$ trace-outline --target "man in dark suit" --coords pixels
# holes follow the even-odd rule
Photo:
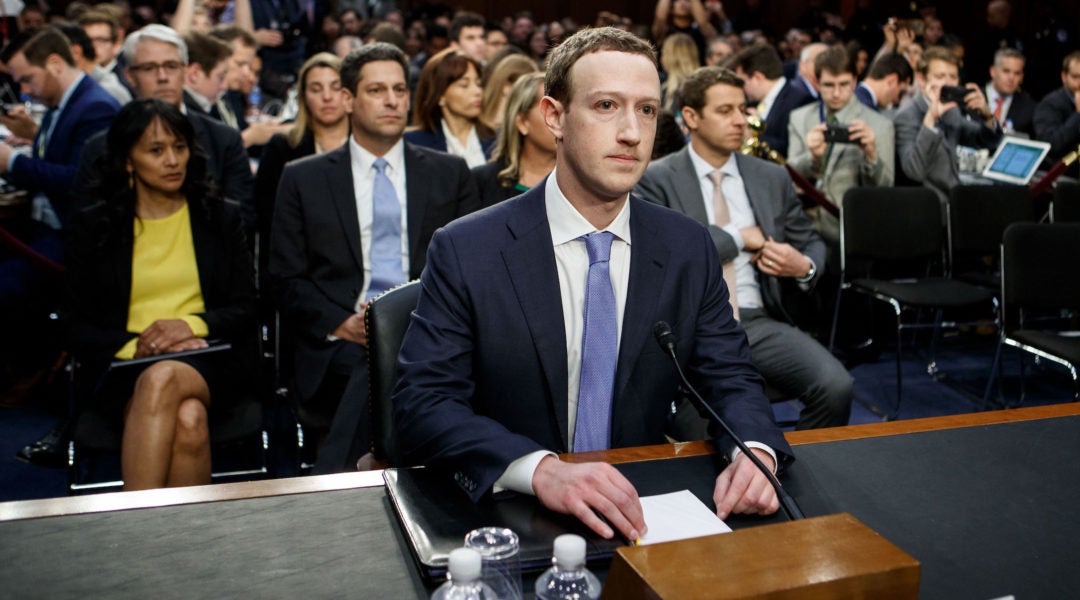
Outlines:
[[[856,86],[855,97],[866,106],[881,113],[888,118],[892,118],[904,94],[912,83],[914,74],[907,58],[900,54],[891,52],[879,56],[869,67],[866,78]]]
[[[788,126],[790,113],[795,109],[814,101],[814,97],[801,85],[787,79],[783,76],[781,59],[774,48],[764,44],[756,44],[743,49],[728,60],[725,65],[745,81],[745,91],[747,98],[765,123],[760,139],[786,159],[788,143]]]
[[[272,226],[269,271],[286,324],[295,337],[294,368],[296,391],[302,404],[328,405],[335,417],[317,462],[318,472],[332,472],[356,468],[356,461],[370,446],[364,312],[369,300],[383,291],[420,276],[424,266],[428,244],[435,230],[479,207],[479,199],[464,159],[409,145],[402,138],[408,115],[407,58],[398,48],[385,43],[373,43],[351,52],[341,66],[342,86],[352,94],[350,140],[338,150],[290,163],[280,179]]]
[[[1063,60],[1061,78],[1063,86],[1044,97],[1036,107],[1034,118],[1035,138],[1052,144],[1047,157],[1048,162],[1057,161],[1080,145],[1080,50],[1069,54]],[[1075,165],[1071,171],[1075,172]]]
[[[790,397],[799,397],[806,405],[798,424],[799,430],[848,424],[853,380],[841,364],[822,346],[794,326],[782,302],[782,295],[810,291],[820,278],[826,260],[825,245],[797,199],[787,173],[777,165],[737,152],[746,129],[743,82],[730,71],[713,66],[697,70],[680,86],[681,112],[691,135],[688,147],[651,164],[636,189],[641,197],[693,217],[708,228],[719,259],[726,266],[739,318],[749,340],[753,363],[769,384]],[[852,77],[846,95],[850,102],[852,86]]]
[[[124,44],[124,55],[128,64],[127,72],[138,98],[154,97],[183,109],[183,86],[188,56],[186,44],[176,31],[161,25],[148,25],[128,36]],[[250,167],[239,133],[235,130],[207,116],[189,110],[185,112],[191,121],[202,150],[207,154],[208,172],[225,197],[239,203],[245,226],[250,234],[254,229],[255,215],[252,197],[253,180]],[[75,188],[83,191],[95,173],[94,162],[105,152],[105,136],[101,135],[89,141],[80,163]]]
[[[997,124],[1006,133],[1018,133],[1030,137],[1034,135],[1034,115],[1036,103],[1027,93],[1019,90],[1024,78],[1025,57],[1019,51],[1011,48],[1004,48],[995,53],[993,65],[989,69],[991,80],[984,86],[987,102]]]
[[[558,146],[555,173],[530,191],[448,225],[432,238],[420,299],[399,355],[400,377],[394,395],[394,422],[405,460],[447,471],[472,500],[503,489],[536,496],[545,507],[575,516],[605,538],[617,530],[632,540],[646,531],[635,488],[609,464],[561,462],[553,453],[663,443],[666,416],[679,383],[675,368],[653,339],[653,324],[661,320],[673,324],[679,361],[708,401],[749,441],[767,468],[788,462],[791,451],[773,422],[759,374],[751,366],[745,335],[732,316],[717,256],[707,231],[692,220],[629,195],[649,161],[660,101],[660,84],[652,47],[630,34],[611,27],[580,31],[555,49],[549,59],[541,110]],[[732,512],[770,513],[779,508],[774,492],[750,461],[739,453],[717,479],[714,497],[721,518]]]
[[[116,18],[112,13],[116,5],[101,4],[83,13],[78,20],[78,25],[84,29],[94,46],[96,62],[106,71],[114,74],[123,86],[133,95],[135,94],[133,86],[127,78],[126,67],[121,51],[124,40],[124,32]]]
[[[211,116],[220,120],[216,113],[216,103],[226,90],[225,79],[229,66],[228,61],[232,53],[228,44],[214,37],[190,30],[184,37],[188,52],[188,63],[185,69],[184,90],[184,106],[187,111]]]
[[[120,105],[91,78],[77,68],[67,38],[55,28],[48,27],[34,35],[18,37],[6,46],[0,56],[17,84],[26,92],[47,106],[48,110],[37,132],[29,155],[15,153],[9,144],[0,142],[0,174],[16,187],[40,195],[34,199],[35,217],[58,230],[70,213],[70,192],[81,152],[89,137],[109,127]]]

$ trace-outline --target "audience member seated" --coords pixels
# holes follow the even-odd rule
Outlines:
[[[417,88],[413,117],[414,128],[405,134],[405,139],[412,144],[445,152],[464,158],[471,168],[483,165],[489,157],[495,136],[480,120],[483,90],[480,81],[481,65],[458,50],[448,49],[432,57],[423,68]]]
[[[865,79],[859,83],[855,91],[856,98],[866,106],[881,113],[888,118],[892,119],[902,99],[913,80],[913,71],[906,57],[899,54],[890,52],[878,56],[870,66]]]
[[[1031,138],[1034,134],[1034,118],[1036,103],[1027,93],[1020,89],[1024,78],[1025,56],[1016,49],[1006,48],[997,51],[994,56],[993,65],[989,68],[990,80],[984,88],[988,104],[998,127],[1008,134],[1021,134]]]
[[[183,97],[184,71],[188,61],[186,44],[176,31],[161,25],[148,25],[128,36],[125,41],[123,53],[128,66],[128,74],[138,98],[157,98],[178,108],[182,107]],[[239,203],[244,222],[249,232],[254,229],[255,219],[252,198],[252,178],[250,166],[238,131],[210,117],[189,112],[186,116],[191,122],[200,147],[207,157],[207,165],[210,176],[224,197]],[[90,140],[80,162],[75,188],[83,191],[96,172],[96,163],[105,153],[105,137],[103,133]]]
[[[372,43],[352,52],[341,65],[341,83],[351,95],[351,138],[338,149],[292,162],[285,168],[279,184],[271,231],[269,270],[285,326],[294,338],[294,381],[298,402],[315,412],[333,414],[333,421],[316,463],[316,472],[351,471],[370,445],[364,311],[369,300],[384,291],[419,276],[425,265],[428,243],[437,228],[478,208],[479,203],[470,173],[463,159],[422,148],[402,140],[409,108],[408,63],[403,51],[384,43]]]
[[[662,108],[674,111],[678,111],[678,90],[682,82],[702,64],[696,45],[691,37],[682,33],[674,33],[665,37],[661,50],[660,57],[661,66],[666,76],[661,88],[662,96]]]
[[[288,88],[295,83],[298,72],[304,62],[309,27],[305,4],[297,1],[265,0],[250,0],[255,31],[264,30],[278,34],[262,41],[258,49],[258,53],[263,63],[263,68],[259,82],[263,92],[269,98],[284,100]],[[318,2],[315,8],[324,3]]]
[[[480,121],[491,130],[497,133],[502,125],[506,100],[512,85],[524,74],[537,72],[537,67],[535,62],[523,54],[509,54],[504,56],[496,63],[490,63],[485,68],[484,85]]]
[[[963,146],[993,150],[1001,137],[982,91],[973,83],[967,83],[963,108],[954,101],[943,101],[940,96],[943,86],[960,86],[958,58],[950,51],[940,46],[926,49],[918,68],[924,79],[921,89],[912,102],[900,110],[894,121],[898,161],[905,175],[915,182],[923,184],[937,192],[944,208],[951,189],[960,183],[957,147]]]
[[[121,51],[124,40],[124,31],[114,17],[108,12],[96,7],[81,14],[78,20],[78,25],[84,29],[94,45],[96,61],[105,71],[113,73],[128,90],[134,96],[134,91],[125,73],[126,66],[123,61]]]
[[[279,181],[286,164],[300,158],[332,151],[342,146],[348,138],[349,126],[347,110],[348,100],[341,84],[340,71],[341,61],[331,53],[319,53],[307,60],[299,73],[298,113],[288,132],[276,134],[264,148],[254,184],[258,230],[260,237],[260,273],[264,273],[269,255],[270,228]]]
[[[789,125],[789,165],[816,185],[835,206],[841,206],[844,194],[853,187],[876,187],[893,185],[895,166],[894,128],[892,122],[861,103],[854,96],[856,82],[853,63],[842,46],[835,46],[818,56],[815,62],[816,77],[821,88],[821,102],[801,107],[792,112]],[[834,254],[839,252],[839,221],[831,213],[816,206],[807,210],[816,227]],[[843,127],[849,141],[829,141],[825,135],[830,127]],[[830,268],[839,268],[839,260],[830,260]]]
[[[1080,146],[1080,50],[1069,54],[1063,61],[1061,75],[1062,87],[1046,95],[1037,106],[1034,118],[1035,138],[1051,143],[1051,148],[1047,158],[1051,162],[1057,161]],[[1075,174],[1075,165],[1072,170]]]
[[[83,72],[90,76],[110,95],[122,106],[132,99],[130,91],[120,81],[116,74],[106,70],[96,63],[96,53],[93,42],[83,29],[77,26],[69,24],[60,24],[55,27],[68,39],[76,66]]]
[[[30,154],[16,153],[10,145],[0,141],[0,175],[11,184],[34,195],[33,218],[59,230],[72,211],[70,191],[75,177],[80,154],[90,138],[110,125],[120,105],[91,78],[76,67],[67,38],[55,28],[48,27],[36,33],[20,33],[0,53],[0,58],[22,90],[49,108],[36,132],[28,136],[34,140]],[[18,108],[1,120],[22,138],[33,122],[26,110]]]
[[[704,57],[706,53],[706,46],[705,41],[714,37],[718,33],[709,20],[709,15],[702,0],[658,0],[655,7],[651,31],[653,39],[658,46],[662,45],[667,36],[676,33],[683,33],[690,36],[697,47],[699,57]]]
[[[815,72],[815,61],[818,56],[830,47],[817,41],[806,46],[800,51],[797,76],[792,79],[793,84],[801,86],[816,100],[820,100],[819,88]]]
[[[705,57],[705,64],[708,66],[719,66],[725,59],[734,54],[735,51],[731,43],[726,36],[716,36],[709,41]]]
[[[233,395],[247,387],[253,338],[254,270],[236,205],[216,198],[191,124],[174,105],[155,99],[141,99],[122,108],[108,134],[105,157],[88,192],[97,202],[80,214],[67,250],[73,348],[82,365],[80,376],[90,382],[98,381],[89,408],[123,420],[121,464],[125,490],[209,484],[211,471],[208,420],[214,408],[226,404]],[[205,354],[168,356],[180,352],[207,348],[211,340],[232,344],[232,350]],[[107,370],[111,361],[161,356],[146,366]]]
[[[480,15],[468,12],[460,12],[451,22],[449,30],[450,47],[457,49],[482,65],[487,61],[485,33],[484,29],[485,21]]]
[[[216,26],[210,34],[227,43],[232,51],[226,76],[227,91],[221,96],[216,104],[218,111],[214,116],[223,121],[231,127],[240,131],[245,148],[261,147],[276,133],[284,131],[289,126],[276,122],[273,118],[248,119],[248,108],[262,110],[262,106],[248,107],[248,90],[260,80],[255,68],[256,54],[256,41],[252,34],[234,25]]]
[[[730,68],[745,82],[745,91],[748,101],[756,107],[756,113],[765,123],[760,139],[783,157],[787,157],[788,133],[788,124],[791,111],[814,101],[813,97],[801,85],[797,85],[783,77],[781,60],[775,49],[768,45],[755,44],[744,49],[732,56],[726,64]]]
[[[183,37],[188,50],[188,63],[185,69],[184,104],[186,110],[221,120],[221,114],[218,107],[218,102],[226,90],[226,77],[229,67],[229,61],[232,51],[228,44],[215,37],[189,30]]]
[[[650,164],[636,190],[642,198],[684,213],[707,227],[723,268],[733,311],[748,336],[752,363],[770,385],[790,397],[799,397],[806,406],[796,427],[803,429],[846,425],[849,417],[853,382],[846,370],[824,347],[794,326],[785,305],[812,289],[821,278],[826,258],[825,246],[796,198],[791,180],[782,167],[738,152],[747,129],[743,81],[724,68],[702,67],[686,81],[680,91],[684,121],[690,132],[690,144],[684,149]],[[690,439],[704,437],[705,423],[692,415],[678,419]],[[693,411],[687,404],[679,411]]]
[[[505,107],[503,121],[490,162],[472,170],[479,190],[481,205],[486,207],[518,195],[543,181],[555,166],[555,139],[546,126],[540,108],[540,100],[544,97],[543,83],[544,73],[530,73],[521,76],[511,89]]]

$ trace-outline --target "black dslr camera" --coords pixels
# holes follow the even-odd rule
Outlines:
[[[824,132],[824,139],[826,143],[854,143],[850,138],[850,134],[848,128],[850,126],[843,124],[826,125],[827,126]]]
[[[940,100],[942,103],[955,102],[963,109],[965,105],[965,96],[971,91],[966,88],[959,86],[943,86],[940,91]]]

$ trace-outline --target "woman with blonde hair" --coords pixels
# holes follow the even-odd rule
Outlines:
[[[673,33],[665,38],[661,48],[660,63],[667,75],[662,87],[662,107],[679,114],[678,97],[678,89],[686,78],[700,66],[700,57],[697,45],[691,37],[684,33]]]
[[[340,71],[341,60],[333,54],[324,52],[312,55],[299,70],[298,114],[290,129],[283,133],[275,134],[264,148],[254,183],[258,230],[260,234],[260,262],[264,267],[268,253],[269,231],[279,180],[286,163],[296,159],[337,149],[346,141],[349,133],[349,121],[346,109],[346,95],[341,86]]]
[[[495,131],[499,130],[502,124],[506,100],[512,85],[523,75],[539,71],[534,61],[523,54],[511,54],[506,56],[490,69],[490,75],[486,77],[482,99],[482,109],[480,119],[486,126]]]
[[[479,62],[455,48],[448,48],[431,57],[422,69],[414,98],[413,129],[404,134],[406,142],[463,157],[470,167],[481,166],[489,157],[495,134],[480,120],[482,93],[481,79],[482,67]]]
[[[472,169],[479,188],[482,206],[489,206],[513,197],[540,183],[553,170],[555,163],[555,138],[547,127],[540,109],[540,102],[544,94],[544,73],[539,72],[522,75],[514,84],[508,95],[491,163]]]

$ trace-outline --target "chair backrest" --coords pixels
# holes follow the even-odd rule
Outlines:
[[[403,339],[418,301],[421,285],[418,279],[389,290],[375,298],[368,305],[365,316],[368,339],[367,357],[369,370],[369,404],[371,411],[373,450],[375,457],[392,465],[400,464],[400,457],[394,437],[392,396],[397,377],[397,360]]]
[[[1051,212],[1052,221],[1056,223],[1076,222],[1080,222],[1080,183],[1059,181],[1054,189],[1053,202]]]
[[[1008,227],[1005,232],[1002,253],[1002,302],[1009,310],[1080,308],[1080,279],[1077,275],[1076,261],[1080,254],[1080,223],[1050,224],[1018,223]]]
[[[945,236],[943,227],[940,202],[935,192],[925,187],[889,188],[860,188],[851,188],[843,197],[841,216],[841,248],[844,259],[857,258],[892,260],[932,258],[941,256]]]
[[[1019,185],[962,185],[953,188],[948,208],[949,216],[950,249],[954,256],[975,254],[997,256],[1005,229],[1012,223],[1035,221],[1030,188]]]

